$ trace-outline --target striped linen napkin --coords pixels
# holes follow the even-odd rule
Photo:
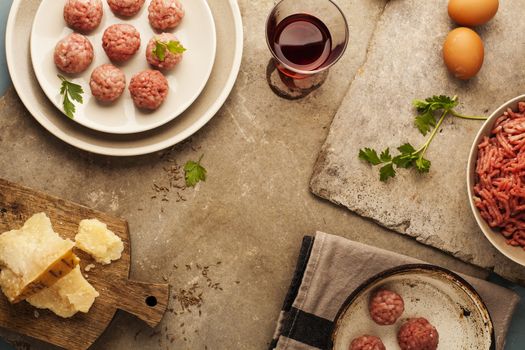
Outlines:
[[[363,282],[380,272],[399,265],[421,263],[419,260],[317,231],[315,237],[308,236],[304,237],[295,272],[279,318],[275,334],[270,346],[270,350],[305,350],[324,349],[328,346],[334,320],[340,308],[348,296]],[[485,302],[491,314],[495,329],[497,350],[503,350],[507,331],[514,311],[519,301],[518,295],[507,289],[477,278],[462,275],[477,291]]]

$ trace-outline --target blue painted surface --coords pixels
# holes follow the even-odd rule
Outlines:
[[[15,350],[12,346],[5,342],[0,339],[0,350]]]
[[[0,0],[0,96],[2,96],[11,83],[7,69],[5,54],[5,32],[7,20],[8,15],[12,0]]]
[[[513,290],[521,296],[521,300],[516,311],[512,320],[511,325],[507,337],[507,342],[505,350],[521,350],[525,349],[525,288],[514,284],[496,275],[491,275],[488,280],[492,282]]]
[[[491,281],[511,289],[520,294],[522,298],[517,311],[514,316],[507,339],[507,345],[505,350],[525,350],[525,288],[517,286],[495,275],[490,278]],[[5,91],[11,84],[7,68],[5,57],[5,27],[7,22],[7,18],[12,1],[13,0],[0,0],[0,84],[0,96],[3,95]],[[0,339],[0,350],[14,350],[12,347]]]

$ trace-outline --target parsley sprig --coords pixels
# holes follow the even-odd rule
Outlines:
[[[166,52],[168,51],[174,54],[183,54],[186,50],[179,41],[173,40],[166,42],[159,39],[155,39],[155,46],[152,51],[153,55],[157,57],[160,61],[164,61],[166,56]]]
[[[83,103],[83,99],[82,94],[84,93],[83,89],[80,85],[73,83],[69,81],[62,75],[58,74],[58,78],[62,81],[60,93],[63,97],[63,105],[64,111],[69,118],[74,119],[74,115],[76,111],[76,107],[73,101],[75,101],[81,104]]]
[[[206,179],[207,170],[201,165],[202,157],[203,159],[204,153],[197,162],[193,161],[189,161],[184,165],[186,187],[194,187],[197,183],[201,181],[205,181]]]
[[[374,166],[381,165],[380,170],[380,181],[387,181],[390,177],[395,177],[397,168],[415,168],[421,173],[425,173],[429,172],[431,165],[431,161],[425,158],[426,153],[446,117],[450,115],[458,118],[476,120],[485,120],[487,117],[479,116],[468,116],[460,114],[453,109],[459,105],[457,95],[452,98],[447,96],[442,95],[430,97],[424,100],[414,100],[412,103],[417,110],[417,116],[415,117],[414,124],[424,137],[430,132],[431,133],[426,142],[417,149],[408,142],[397,148],[399,154],[393,157],[390,153],[389,147],[379,154],[376,150],[369,148],[364,148],[359,151],[359,158]]]

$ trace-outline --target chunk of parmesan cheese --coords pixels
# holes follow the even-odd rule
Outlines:
[[[26,299],[32,306],[42,309],[49,309],[57,315],[64,318],[70,318],[78,312],[88,313],[95,300],[100,295],[91,284],[86,280],[82,274],[79,265],[73,271],[55,283],[54,285],[39,292]]]
[[[78,233],[75,238],[76,244],[77,247],[91,255],[98,263],[104,264],[108,264],[112,261],[120,259],[124,248],[122,240],[110,230],[108,229],[106,224],[96,219],[85,219],[80,222]]]
[[[38,213],[27,220],[21,229],[9,231],[0,235],[0,287],[11,303],[19,302],[47,287],[49,287],[71,271],[78,265],[79,259],[71,252],[74,244],[70,239],[62,239],[58,234],[54,232],[50,220],[45,213]]]

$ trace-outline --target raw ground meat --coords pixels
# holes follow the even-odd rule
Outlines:
[[[129,60],[139,49],[141,41],[139,32],[132,25],[126,24],[114,24],[106,29],[103,35],[102,41],[103,47],[108,57],[113,61],[121,62]]]
[[[349,350],[386,350],[386,349],[383,343],[380,338],[373,336],[368,335],[364,335],[359,337],[352,340]]]
[[[509,108],[504,114],[497,119],[489,136],[484,138],[478,146],[478,155],[476,167],[476,183],[474,187],[474,202],[484,220],[493,228],[499,229],[501,234],[506,238],[507,243],[513,246],[519,246],[525,249],[525,102],[518,102],[518,111],[513,111]]]
[[[54,53],[54,61],[57,68],[66,73],[75,74],[85,71],[93,61],[94,55],[93,47],[89,40],[83,35],[76,33],[72,33],[57,43]]]
[[[133,16],[138,13],[144,4],[145,0],[107,0],[109,6],[114,13],[120,16],[129,17]]]
[[[80,32],[86,33],[92,31],[100,25],[103,15],[103,8],[101,0],[67,0],[64,6],[63,17],[69,27]]]
[[[118,68],[110,64],[103,64],[95,69],[91,74],[90,85],[92,95],[98,100],[102,102],[113,102],[121,96],[126,86],[126,81],[125,74]]]
[[[158,108],[164,101],[167,96],[169,88],[167,79],[165,78],[163,74],[155,70],[146,70],[136,74],[131,80],[129,87],[129,90],[136,107],[143,109],[154,110]]]
[[[394,324],[404,311],[404,302],[401,296],[394,292],[383,289],[372,294],[369,304],[369,312],[373,321],[380,325],[390,325]]]
[[[398,335],[398,340],[401,350],[436,350],[439,342],[439,336],[435,327],[424,318],[414,318],[406,321],[399,330]]]
[[[165,56],[163,61],[160,61],[158,57],[153,53],[156,46],[156,42],[159,41],[165,43],[172,41],[178,41],[177,37],[173,34],[169,33],[163,33],[156,36],[150,40],[146,49],[146,58],[149,64],[157,68],[162,69],[171,69],[175,67],[183,59],[183,54],[176,54],[166,50]]]
[[[148,18],[152,27],[158,30],[163,30],[172,29],[179,25],[185,14],[183,7],[179,0],[152,0],[148,8],[149,14]]]

